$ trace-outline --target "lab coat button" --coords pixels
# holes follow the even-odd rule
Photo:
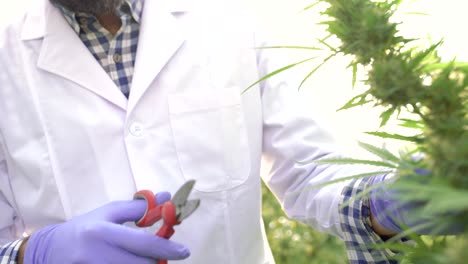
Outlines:
[[[143,134],[143,126],[141,124],[137,123],[133,123],[129,128],[129,130],[130,134],[136,137],[141,137]]]
[[[82,18],[79,20],[82,26],[83,26],[88,24],[88,20],[86,18]]]
[[[122,56],[118,54],[115,54],[113,57],[113,59],[115,63],[119,63],[122,62]]]

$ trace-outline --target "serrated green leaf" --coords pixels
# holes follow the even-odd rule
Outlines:
[[[358,142],[359,146],[366,150],[367,151],[379,157],[384,160],[390,161],[394,163],[395,163],[395,165],[399,164],[401,161],[401,159],[396,156],[389,151],[383,148],[376,147],[372,145],[362,142]]]
[[[352,88],[354,91],[357,80],[357,72],[358,68],[357,63],[353,63],[352,66]]]
[[[433,213],[444,213],[458,211],[458,212],[462,211],[466,211],[468,208],[468,195],[466,191],[459,191],[452,189],[448,190],[438,190],[437,196],[431,196],[433,198],[429,204],[428,209]]]
[[[331,34],[326,37],[322,39],[317,39],[317,41],[327,47],[336,54],[339,52],[338,50],[326,42],[326,40],[332,36],[332,34]]]
[[[316,2],[309,5],[305,7],[302,11],[306,11],[312,8],[321,2],[317,1]]]
[[[367,173],[363,173],[349,176],[341,177],[337,179],[331,180],[323,183],[317,184],[300,191],[301,192],[310,190],[324,187],[333,184],[344,181],[348,181],[349,180],[362,178],[379,175],[391,173],[393,171],[388,170],[384,171],[384,170],[380,171],[376,171]]]
[[[380,117],[382,119],[380,124],[380,128],[381,127],[385,126],[393,114],[395,112],[396,108],[392,107],[388,109],[381,114]]]
[[[398,125],[400,126],[408,128],[419,129],[423,129],[425,124],[420,121],[408,119],[399,119],[399,121],[403,121]]]
[[[402,0],[392,0],[394,1],[390,1],[388,4],[388,8],[392,7],[393,6],[398,6],[404,1]]]
[[[431,16],[427,13],[421,12],[411,11],[413,12],[406,12],[403,14],[410,15],[416,15],[427,16]]]
[[[366,100],[367,93],[363,93],[354,97],[350,100],[347,103],[337,110],[338,111],[340,111],[352,108],[357,106],[366,104],[366,103],[370,102],[370,100]]]
[[[427,223],[423,223],[418,225],[411,229],[409,229],[405,227],[403,231],[390,238],[390,239],[386,241],[386,245],[394,244],[401,244],[401,240],[404,239],[410,239],[418,244],[418,246],[424,249],[427,249],[427,245],[424,240],[420,236],[415,233],[415,230],[418,230],[423,229],[428,227],[430,225]]]
[[[367,134],[383,138],[390,139],[395,139],[405,141],[413,142],[417,143],[421,142],[421,138],[420,138],[416,136],[405,136],[397,134],[393,134],[385,132],[364,132]]]
[[[375,166],[381,167],[392,168],[397,168],[397,166],[391,163],[383,161],[367,160],[360,159],[346,158],[329,158],[331,159],[326,158],[328,159],[323,159],[312,161],[311,160],[312,163],[323,164],[359,164]]]
[[[241,92],[244,93],[254,86],[263,81],[282,72],[301,64],[312,60],[318,58],[316,57],[313,57],[306,59],[286,66],[276,70],[264,76],[260,79],[252,84],[248,87]]]
[[[298,90],[300,90],[304,83],[318,70],[330,59],[335,55],[333,54],[331,55],[322,61],[323,62],[316,67],[309,73],[306,76],[301,82],[298,88]]]
[[[451,66],[457,69],[461,69],[468,70],[468,62],[448,62],[444,63],[436,63],[424,66],[423,69],[424,71],[428,71],[441,70]]]
[[[378,184],[370,186],[369,186],[363,191],[357,194],[352,196],[348,201],[342,203],[340,207],[340,210],[348,206],[355,201],[368,196],[371,192],[376,190],[385,185],[381,183],[382,184]]]
[[[465,191],[459,190],[452,187],[441,184],[430,183],[426,184],[422,184],[414,182],[403,181],[399,181],[394,184],[394,187],[402,191],[401,199],[427,201],[428,203],[423,210],[426,214],[445,214],[451,212],[460,212],[468,209],[468,193]],[[411,192],[415,189],[418,189],[418,192]]]
[[[420,64],[424,64],[423,62],[426,60],[431,59],[431,54],[434,54],[435,50],[442,44],[442,40],[437,43],[432,45],[427,49],[423,51],[417,53],[413,56],[410,57],[412,57],[410,61],[408,62],[408,66],[412,67],[416,67],[415,68],[420,66]],[[423,65],[422,69],[426,68]]]
[[[368,248],[373,249],[388,249],[396,251],[394,252],[399,252],[401,253],[406,252],[410,252],[414,250],[414,245],[412,244],[407,244],[401,243],[401,239],[403,238],[407,239],[411,236],[411,232],[406,232],[408,233],[404,235],[406,236],[401,236],[397,235],[398,237],[397,239],[393,239],[393,238],[386,241],[385,243],[371,244],[366,245]],[[415,242],[419,241],[419,242],[423,243],[425,248],[425,244],[424,241],[419,238],[415,239],[411,239]]]

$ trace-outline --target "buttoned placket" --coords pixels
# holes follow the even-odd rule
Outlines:
[[[119,77],[117,71],[118,73],[118,67],[122,62],[122,58],[123,54],[117,52],[117,38],[119,38],[127,28],[129,25],[128,17],[126,16],[122,16],[121,18],[122,24],[121,28],[118,31],[109,41],[110,46],[109,47],[108,54],[107,58],[110,71],[110,74],[113,80],[117,80]]]
[[[118,38],[122,38],[124,33],[131,30],[131,16],[127,14],[128,15],[122,15],[121,18],[122,26],[109,42],[110,46],[109,45],[108,57],[109,67],[111,78],[117,82],[119,82],[119,71],[124,71],[128,70],[124,64],[124,56],[131,56],[131,54],[122,54],[125,52],[122,47],[118,47],[117,48]],[[129,88],[130,84],[126,87],[120,87],[125,96],[128,97],[129,93]],[[118,49],[120,48],[120,52]]]
[[[107,43],[107,47],[106,49],[105,44],[101,43],[102,46],[94,46],[94,48],[102,48],[101,52],[102,56],[97,53],[95,55],[96,59],[99,60],[101,65],[124,94],[127,98],[129,94],[129,87],[122,87],[119,78],[119,71],[127,71],[129,70],[124,68],[129,66],[124,64],[124,56],[127,56],[121,52],[125,52],[122,48],[118,46],[119,38],[122,38],[124,33],[127,31],[131,31],[131,15],[127,14],[123,14],[120,16],[122,24],[120,28],[114,36],[106,29],[102,26],[96,18],[91,16],[87,17],[81,17],[78,19],[81,29],[84,34],[95,34],[97,38],[105,38]],[[132,54],[128,54],[128,56],[132,56]]]
[[[133,77],[133,73],[136,54],[136,47],[138,43],[139,26],[141,14],[143,6],[143,0],[125,0],[126,3],[117,11],[122,23],[121,27],[115,36],[105,29],[99,22],[95,16],[84,13],[74,13],[68,10],[59,4],[54,4],[62,13],[70,25],[106,72],[123,94],[128,98]]]

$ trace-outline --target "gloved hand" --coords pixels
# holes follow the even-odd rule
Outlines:
[[[81,263],[93,264],[112,263],[133,264],[154,263],[158,259],[178,260],[186,258],[191,254],[185,246],[157,236],[140,229],[123,226],[123,223],[137,220],[143,216],[146,209],[146,201],[140,200],[124,201],[112,202],[83,215],[74,218],[67,222],[45,227],[32,234],[27,243],[24,259],[24,264],[48,264]],[[156,200],[160,205],[170,199],[170,193],[163,192],[156,194]]]
[[[444,226],[444,216],[429,215],[422,213],[421,209],[425,205],[425,201],[406,201],[401,198],[405,192],[400,189],[394,187],[395,179],[393,174],[384,174],[372,177],[369,182],[369,186],[374,188],[370,193],[369,200],[371,213],[375,222],[379,225],[394,234],[399,233],[409,228],[414,229],[413,231],[420,235],[448,235],[460,233],[461,229],[459,226]],[[429,174],[428,170],[420,169],[416,169],[411,177],[424,185],[425,176]]]
[[[394,183],[393,174],[383,174],[381,175],[377,175],[371,178],[369,182],[369,186],[375,189],[370,192],[369,200],[371,213],[374,219],[378,224],[394,234],[399,233],[406,227],[410,227],[412,225],[408,221],[408,214],[411,210],[411,206],[409,204],[405,204],[399,199],[398,192],[390,187]]]

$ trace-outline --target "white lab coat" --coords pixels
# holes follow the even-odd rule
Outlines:
[[[297,162],[331,155],[331,139],[299,105],[296,80],[286,80],[287,75],[281,75],[243,94],[240,92],[274,67],[275,60],[252,47],[260,45],[241,11],[217,0],[209,4],[174,1],[147,0],[145,4],[134,77],[128,102],[57,10],[44,0],[35,0],[33,6],[21,20],[8,26],[0,35],[0,236],[2,244],[47,225],[64,221],[113,200],[131,199],[135,190],[175,191],[185,180],[195,178],[197,182],[193,197],[201,199],[201,207],[177,229],[173,239],[186,244],[192,250],[192,257],[179,263],[205,264],[210,263],[238,263],[261,264],[274,262],[264,233],[261,216],[261,190],[260,168],[262,157],[271,165],[271,173],[264,178],[291,217],[305,222],[320,230],[340,235],[338,205],[343,183],[313,190],[301,191],[309,185],[352,173],[330,166],[301,165]]]

